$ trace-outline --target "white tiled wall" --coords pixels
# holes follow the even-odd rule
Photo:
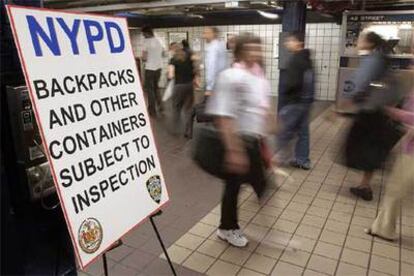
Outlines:
[[[334,100],[336,92],[336,84],[339,65],[339,52],[340,26],[333,23],[309,23],[306,29],[306,47],[312,49],[315,68],[317,73],[316,96],[318,100]],[[230,25],[228,26],[218,26],[220,33],[220,38],[224,40],[227,32],[236,33],[247,32],[251,32],[261,37],[264,47],[265,54],[266,74],[271,83],[272,89],[272,94],[277,95],[278,91],[279,72],[278,65],[278,58],[274,57],[273,48],[274,50],[274,44],[278,44],[279,33],[281,30],[281,25]],[[201,38],[203,27],[182,27],[180,28],[172,28],[156,29],[156,35],[167,45],[168,32],[188,32],[190,46],[194,38]],[[141,39],[138,30],[131,30],[131,34],[135,55],[140,56],[140,48]],[[160,85],[164,86],[166,75],[164,71]],[[167,66],[167,59],[165,59],[165,69]],[[204,45],[202,43],[202,50]]]

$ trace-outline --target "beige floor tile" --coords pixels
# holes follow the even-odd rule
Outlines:
[[[251,252],[234,247],[228,247],[220,257],[220,259],[237,265],[242,265],[248,259],[251,254]]]
[[[334,275],[339,276],[366,276],[366,274],[367,270],[363,268],[349,264],[345,263],[339,263],[338,269],[336,274]]]
[[[320,198],[317,198],[313,201],[312,206],[314,206],[322,208],[330,209],[332,207],[333,203],[333,201],[328,200]]]
[[[402,248],[401,251],[401,261],[406,263],[413,264],[414,266],[414,251],[409,250]]]
[[[271,230],[266,236],[264,240],[266,242],[276,243],[279,244],[287,246],[289,242],[292,235],[289,233],[283,232],[276,230]]]
[[[397,275],[399,270],[399,263],[396,261],[382,257],[377,256],[372,254],[371,259],[370,269],[382,272],[393,275]]]
[[[253,270],[243,268],[237,275],[240,276],[259,276],[266,275],[258,272],[252,271]]]
[[[329,211],[329,210],[325,208],[315,207],[317,206],[313,206],[309,208],[306,214],[312,215],[324,218],[328,217]]]
[[[324,229],[331,230],[329,231],[345,234],[349,231],[348,230],[349,225],[345,223],[339,222],[332,220],[328,220],[326,224]]]
[[[339,259],[340,254],[342,249],[342,247],[335,245],[319,241],[316,246],[314,252],[315,253],[319,255],[333,259]]]
[[[354,237],[348,236],[345,245],[348,249],[349,248],[369,253],[371,249],[371,241]]]
[[[292,199],[293,202],[297,202],[306,204],[310,204],[312,202],[313,198],[313,197],[306,196],[298,194]]]
[[[189,233],[206,238],[210,236],[217,228],[214,226],[213,226],[206,224],[199,222],[201,223],[198,223],[189,230]]]
[[[349,223],[351,220],[353,215],[341,212],[332,211],[329,216],[329,219],[332,219],[341,222],[345,223]]]
[[[300,222],[305,213],[302,212],[298,212],[289,210],[285,210],[280,217],[280,219],[288,220],[291,221],[296,222]]]
[[[352,214],[354,210],[355,206],[350,204],[346,204],[338,202],[336,202],[333,206],[332,210],[334,211],[347,213]]]
[[[283,209],[281,208],[274,207],[269,205],[265,205],[260,211],[259,214],[263,215],[267,215],[276,217],[280,215],[283,211]]]
[[[309,207],[309,204],[305,204],[296,202],[291,202],[287,207],[287,208],[285,209],[290,210],[301,212],[305,212]]]
[[[271,275],[274,276],[301,276],[303,271],[303,268],[301,267],[280,261],[279,261],[276,266]]]
[[[336,233],[328,230],[323,230],[323,231],[320,237],[320,240],[325,242],[341,246],[343,245],[345,239],[345,235],[340,233]]]
[[[349,231],[348,234],[349,235],[351,236],[360,238],[370,240],[372,239],[372,236],[365,233],[365,231],[363,231],[367,228],[362,226],[356,225],[350,225]]]
[[[301,222],[302,226],[303,224],[312,226],[320,228],[322,228],[326,220],[326,218],[318,217],[319,216],[308,215],[308,214],[304,216],[302,221]]]
[[[285,246],[277,244],[269,243],[262,243],[256,248],[255,253],[265,256],[275,259],[278,259],[281,255],[285,247]]]
[[[321,229],[316,227],[305,225],[300,225],[296,231],[296,234],[302,236],[312,239],[316,239],[318,238],[321,231]]]
[[[401,276],[414,276],[414,265],[411,265],[406,263],[402,263],[401,266]]]
[[[275,259],[260,255],[256,254],[252,254],[244,265],[244,267],[266,274],[269,274],[276,263]]]
[[[197,252],[194,252],[182,265],[186,267],[201,273],[205,273],[210,266],[212,265],[215,260],[214,258],[201,254]]]
[[[309,262],[308,267],[309,268],[313,270],[317,271],[331,275],[333,275],[335,271],[337,263],[337,261],[316,255],[312,255]]]
[[[217,258],[228,246],[227,242],[221,241],[206,240],[197,250],[199,252],[209,256],[215,257]]]
[[[210,213],[201,219],[203,220],[199,221],[209,225],[216,226],[216,228],[219,224],[220,219],[220,215],[214,214],[215,213]]]
[[[357,207],[354,214],[357,216],[369,218],[374,219],[376,216],[376,210],[371,208],[367,208]]]
[[[283,254],[281,258],[282,261],[299,266],[304,267],[309,259],[310,255],[310,253],[304,251],[298,250],[286,250]]]
[[[181,247],[176,245],[172,245],[167,251],[170,258],[174,263],[181,264],[192,252],[192,251],[186,248]],[[161,258],[166,259],[166,258],[164,254],[163,255],[162,253]]]
[[[221,204],[219,204],[210,212],[215,214],[217,215],[220,215],[221,213]]]
[[[318,276],[327,275],[320,272],[309,269],[306,269],[303,274],[302,276]]]
[[[176,244],[182,247],[183,247],[194,250],[206,239],[189,233],[188,233],[184,235],[180,238],[180,239],[176,241]]]
[[[353,225],[358,225],[366,227],[368,227],[372,224],[373,220],[372,218],[362,217],[358,216],[354,216],[351,223]]]
[[[284,232],[290,233],[294,233],[297,227],[298,223],[296,222],[289,221],[287,220],[279,219],[273,226],[273,228]]]
[[[302,250],[308,252],[312,252],[314,247],[316,243],[316,240],[314,240],[304,237],[296,235],[294,235],[290,241],[288,245],[289,248],[297,250]]]
[[[238,271],[239,271],[241,267],[236,265],[232,264],[219,260],[217,260],[211,267],[207,272],[206,274],[210,276],[217,276],[230,275],[228,276],[236,275]]]
[[[399,259],[400,248],[395,246],[391,246],[386,244],[375,242],[374,243],[372,253],[376,255],[392,259],[398,261]]]
[[[243,229],[244,234],[248,236],[248,238],[258,241],[261,241],[269,230],[270,228],[257,225],[253,224],[249,223],[251,224],[248,224],[244,230]]]
[[[389,276],[391,275],[387,274],[377,271],[373,270],[369,270],[368,275],[369,276]]]
[[[252,212],[256,212],[260,209],[260,205],[256,203],[254,203],[250,201],[245,201],[240,207],[242,210],[246,210]]]
[[[256,215],[256,212],[255,212],[248,210],[240,209],[238,213],[238,214],[240,220],[249,221]]]
[[[285,208],[289,203],[289,201],[288,200],[284,200],[277,198],[272,198],[268,200],[266,204],[273,207],[278,208]]]
[[[346,248],[345,247],[342,253],[341,260],[343,262],[344,262],[366,268],[368,266],[368,262],[370,257],[371,256],[367,253]]]
[[[253,218],[252,223],[262,226],[267,227],[271,227],[274,223],[276,221],[276,217],[273,216],[263,215],[258,214]]]

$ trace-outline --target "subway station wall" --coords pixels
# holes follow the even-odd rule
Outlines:
[[[339,65],[340,37],[340,25],[333,23],[308,23],[306,29],[306,47],[312,50],[315,69],[317,73],[316,94],[316,98],[320,100],[334,100],[335,98]],[[235,34],[245,32],[250,32],[261,37],[263,42],[267,77],[271,83],[272,91],[272,95],[277,95],[278,91],[279,72],[278,65],[278,54],[279,34],[281,31],[281,24],[275,25],[238,25],[218,26],[220,33],[220,39],[225,41],[228,33]],[[182,27],[178,28],[164,28],[155,30],[157,37],[167,46],[169,43],[168,37],[170,32],[187,32],[190,45],[193,48],[195,40],[201,42],[199,54],[203,58],[204,41],[202,39],[203,27]],[[140,56],[142,47],[142,37],[138,29],[131,29],[131,36],[136,56]],[[163,71],[160,86],[164,88],[166,81],[166,70],[169,58],[165,58]],[[204,75],[202,70],[201,74]]]

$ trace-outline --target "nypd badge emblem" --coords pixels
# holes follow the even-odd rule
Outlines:
[[[84,252],[90,254],[96,252],[99,248],[102,242],[103,237],[103,233],[101,225],[96,218],[86,218],[82,223],[79,229],[78,236],[78,241],[81,248]]]
[[[147,189],[151,197],[156,203],[160,203],[161,199],[162,191],[161,180],[160,176],[156,175],[151,177],[150,177],[146,183]]]

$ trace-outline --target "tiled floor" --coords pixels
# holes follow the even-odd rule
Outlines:
[[[359,181],[361,176],[333,162],[338,153],[346,123],[343,119],[333,122],[325,121],[323,115],[313,120],[311,126],[312,139],[311,156],[314,164],[312,171],[287,170],[290,176],[286,179],[279,179],[279,188],[273,191],[264,205],[260,206],[249,187],[245,187],[240,196],[240,223],[250,240],[249,247],[242,249],[230,247],[215,236],[220,210],[219,206],[222,185],[220,181],[203,173],[192,162],[189,157],[190,143],[186,140],[168,135],[165,130],[168,126],[168,121],[158,121],[153,125],[164,171],[168,184],[171,202],[162,215],[155,219],[179,275],[321,275],[414,275],[414,209],[409,200],[405,201],[399,227],[401,238],[399,242],[390,243],[375,239],[363,233],[364,227],[369,226],[377,211],[383,186],[382,172],[375,176],[375,200],[369,203],[353,199],[347,189]],[[172,275],[167,263],[160,255],[162,251],[150,224],[146,222],[124,238],[124,245],[108,253],[110,275]],[[87,268],[87,275],[103,275],[101,260]],[[317,114],[324,108],[317,108]]]
[[[348,190],[359,181],[361,176],[357,173],[349,170],[333,161],[338,157],[343,133],[346,129],[347,122],[341,119],[331,123],[321,116],[312,122],[312,141],[311,154],[314,165],[312,171],[289,170],[290,177],[280,180],[280,187],[269,197],[264,205],[260,205],[250,187],[246,186],[240,195],[239,205],[241,225],[250,240],[248,247],[241,249],[229,246],[217,238],[215,234],[220,212],[219,205],[214,208],[168,249],[174,262],[199,273],[210,275],[344,275],[354,276],[359,275],[414,275],[414,210],[411,198],[405,201],[402,210],[403,217],[398,227],[400,232],[400,241],[394,243],[372,238],[363,232],[364,228],[369,226],[377,212],[384,183],[385,173],[381,172],[376,175],[374,180],[375,200],[371,202],[365,202],[351,197]]]

